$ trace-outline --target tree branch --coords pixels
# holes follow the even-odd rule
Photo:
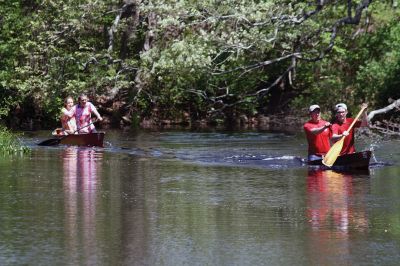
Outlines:
[[[257,63],[252,65],[247,66],[239,67],[229,70],[216,73],[213,73],[213,75],[218,75],[230,73],[235,72],[240,70],[243,71],[247,72],[256,68],[258,68],[270,65],[287,59],[297,58],[301,58],[301,53],[293,53],[285,56]]]
[[[400,99],[398,99],[391,104],[383,108],[377,110],[371,111],[368,115],[368,121],[371,121],[374,117],[375,115],[382,114],[386,113],[392,110],[400,107]]]
[[[317,14],[321,11],[322,11],[324,4],[324,0],[318,0],[315,9],[310,11],[306,12],[299,16],[295,16],[283,15],[279,17],[272,17],[271,20],[273,22],[280,21],[284,21],[284,22],[288,21],[293,24],[298,25],[302,24],[305,21],[311,17]]]
[[[338,31],[339,28],[345,25],[355,25],[359,24],[360,20],[361,20],[362,12],[370,5],[373,0],[363,0],[356,8],[354,16],[352,16],[352,0],[348,0],[347,3],[347,17],[342,18],[336,21],[332,27],[332,31],[329,44],[328,45],[317,57],[310,59],[307,60],[310,61],[319,61],[323,59],[326,55],[326,54],[330,53],[334,46]]]

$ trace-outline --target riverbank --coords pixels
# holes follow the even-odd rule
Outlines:
[[[242,114],[238,114],[231,118],[211,116],[198,119],[193,119],[190,114],[184,112],[179,116],[172,118],[164,118],[161,114],[155,113],[148,116],[140,117],[135,114],[128,115],[121,112],[112,112],[100,103],[95,103],[103,117],[103,121],[95,124],[97,128],[106,129],[119,129],[133,128],[154,129],[177,128],[202,129],[212,128],[225,129],[256,129],[275,130],[298,131],[309,118],[305,115],[298,115],[298,113],[305,114],[307,112],[297,112],[293,111],[288,113],[270,114],[271,115],[259,114],[252,116]],[[5,121],[6,126],[13,130],[33,131],[40,130],[52,130],[60,125],[57,120],[38,115],[34,117],[22,112],[17,114],[12,118]]]
[[[28,153],[29,149],[29,148],[23,145],[18,138],[18,136],[14,133],[10,132],[9,130],[2,126],[0,126],[0,153],[3,154]]]
[[[296,131],[300,130],[307,119],[306,117],[297,117],[293,115],[287,115],[281,114],[279,115],[272,115],[268,116],[264,115],[260,115],[253,117],[248,117],[244,115],[237,117],[234,121],[214,120],[208,120],[206,119],[194,121],[176,120],[167,120],[145,119],[139,123],[139,127],[147,129],[156,128],[172,128],[179,127],[197,129],[217,128],[220,129],[254,129],[273,130]]]

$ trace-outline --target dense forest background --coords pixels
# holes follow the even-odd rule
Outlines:
[[[192,123],[202,121],[206,123],[237,123],[239,118],[246,121],[259,117],[277,114],[306,114],[306,108],[313,103],[320,104],[327,112],[336,102],[344,102],[356,110],[361,102],[368,102],[371,109],[384,107],[400,97],[398,73],[400,73],[400,30],[398,1],[346,0],[293,1],[259,0],[206,0],[202,1],[132,0],[9,0],[0,2],[0,117],[9,127],[35,129],[57,125],[59,110],[65,97],[70,95],[76,98],[82,92],[87,93],[111,126],[170,123]]]

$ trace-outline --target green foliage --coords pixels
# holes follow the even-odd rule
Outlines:
[[[0,116],[5,116],[18,106],[23,107],[26,100],[32,101],[36,114],[40,113],[41,119],[54,121],[63,98],[69,95],[76,96],[82,92],[88,92],[101,93],[115,76],[115,70],[109,71],[115,67],[104,64],[104,58],[108,56],[104,51],[103,32],[103,21],[109,21],[111,14],[105,15],[113,6],[111,1],[101,1],[93,4],[89,1],[45,1],[39,5],[31,2],[32,6],[24,6],[18,2],[2,1],[1,6],[3,20],[1,37],[0,50],[2,57],[7,59],[1,70],[0,75],[3,79],[1,83],[2,90],[17,92],[10,96],[6,94],[0,96],[1,109]],[[90,64],[91,60],[97,63]],[[116,5],[119,1],[114,1]]]
[[[30,149],[29,148],[21,144],[16,135],[12,133],[2,126],[0,126],[0,154],[7,154],[26,153],[30,151]]]
[[[269,87],[292,63],[289,58],[269,65],[249,67],[296,52],[301,52],[303,58],[316,58],[330,44],[333,25],[347,14],[346,1],[331,1],[319,12],[299,24],[303,14],[315,10],[313,2],[295,1],[244,1],[240,0],[208,1],[131,1],[109,0],[100,1],[78,0],[47,0],[43,1],[0,1],[1,28],[0,35],[0,54],[2,61],[0,68],[0,118],[11,118],[16,111],[21,111],[25,117],[45,123],[58,123],[57,114],[66,95],[76,96],[83,92],[95,95],[113,95],[135,112],[135,122],[139,117],[152,116],[157,110],[159,118],[172,119],[189,112],[193,120],[208,117],[218,108],[226,117],[244,113],[251,115],[269,110],[274,106],[278,112],[290,104],[290,108],[301,109],[312,103],[318,103],[328,108],[338,101],[344,101],[354,107],[364,100],[376,106],[384,104],[389,97],[400,98],[396,76],[399,71],[399,40],[398,11],[384,3],[374,2],[369,11],[370,23],[365,23],[365,11],[360,25],[340,27],[331,53],[321,61],[296,60],[295,79],[289,80],[286,75],[279,84],[262,93],[258,92]]]
[[[370,109],[377,108],[387,105],[389,98],[398,99],[400,95],[398,76],[400,72],[400,41],[400,28],[398,23],[399,11],[390,7],[383,3],[375,3],[372,7],[374,12],[370,18],[370,24],[361,24],[357,27],[345,38],[337,39],[333,52],[330,57],[312,66],[306,66],[303,70],[300,79],[305,83],[301,85],[305,88],[292,102],[293,108],[300,108],[313,103],[319,103],[328,110],[338,102],[346,102],[353,109],[358,109],[360,103],[365,102],[369,103]],[[313,77],[309,75],[313,72]]]
[[[359,69],[357,77],[358,84],[357,93],[362,95],[369,101],[378,106],[387,105],[389,98],[396,99],[400,98],[400,92],[399,88],[400,82],[398,78],[400,71],[400,27],[398,23],[392,22],[386,25],[385,25],[373,36],[364,41],[364,45],[369,48],[365,53],[369,57]]]

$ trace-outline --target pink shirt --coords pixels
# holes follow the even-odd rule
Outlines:
[[[81,105],[76,105],[76,109],[75,114],[77,126],[79,130],[79,133],[90,133],[95,130],[95,126],[92,124],[91,115],[92,112],[96,112],[97,114],[97,110],[95,106],[90,102],[86,102],[85,107],[83,108],[79,106]]]

